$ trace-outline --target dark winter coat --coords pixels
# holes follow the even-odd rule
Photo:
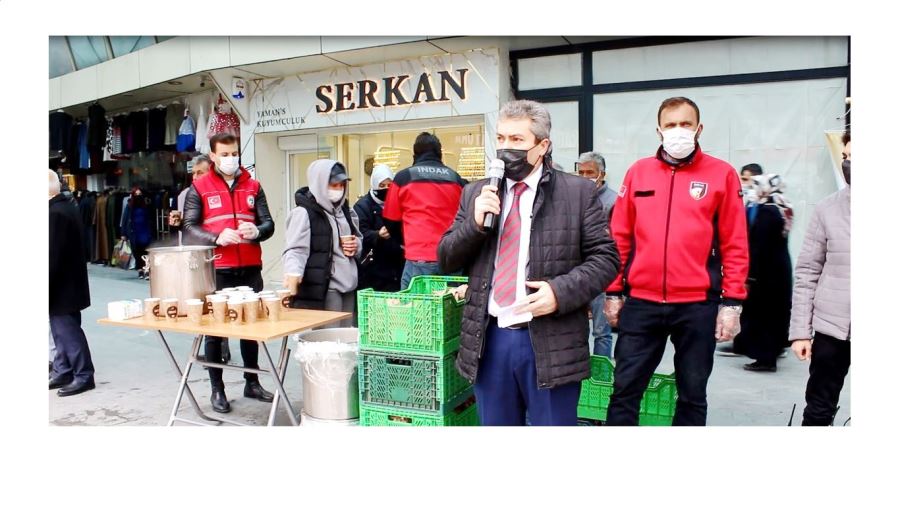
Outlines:
[[[382,217],[383,205],[377,202],[369,192],[355,204],[354,209],[359,219],[360,231],[363,236],[363,248],[362,257],[365,263],[360,265],[360,276],[359,289],[373,288],[377,291],[396,291],[400,289],[402,273],[405,265],[404,253],[400,239],[393,236],[386,240],[380,237],[378,232],[385,225]]]
[[[90,297],[86,261],[84,257],[81,218],[78,210],[71,200],[62,195],[58,195],[49,200],[49,315],[58,316],[76,313],[90,306]]]
[[[549,282],[557,299],[559,309],[553,314],[536,318],[528,324],[536,361],[538,388],[550,388],[584,379],[590,375],[587,305],[612,282],[618,272],[619,257],[615,243],[608,234],[606,215],[596,196],[597,188],[591,181],[555,170],[544,171],[539,183],[532,212],[533,218],[529,253],[528,280]],[[474,201],[489,180],[485,179],[465,187],[455,221],[439,243],[439,259],[443,272],[453,272],[462,269],[470,277],[462,325],[460,349],[456,364],[461,374],[470,381],[475,382],[484,346],[484,339],[489,322],[488,307],[498,241],[498,234],[482,231],[474,221]]]

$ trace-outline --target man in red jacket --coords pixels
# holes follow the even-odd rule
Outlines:
[[[606,421],[610,425],[637,425],[639,405],[653,373],[661,361],[669,335],[675,347],[675,368],[678,396],[673,425],[705,425],[707,412],[706,387],[712,369],[716,342],[730,341],[740,332],[741,303],[746,297],[745,283],[749,268],[748,240],[741,182],[735,169],[726,162],[703,153],[697,143],[703,128],[698,106],[688,98],[674,97],[663,101],[658,112],[658,131],[662,144],[655,156],[639,160],[627,171],[611,219],[611,230],[618,247],[622,264],[617,278],[607,289],[605,312],[611,325],[620,328],[615,352],[616,364],[614,384]]]
[[[185,240],[193,244],[216,245],[216,285],[219,290],[230,287],[249,286],[257,292],[263,290],[261,242],[274,235],[274,222],[270,214],[262,186],[239,166],[239,149],[237,137],[224,133],[213,136],[210,140],[211,171],[193,182],[185,198],[183,223]],[[230,405],[225,395],[222,369],[210,367],[209,372],[212,390],[211,403],[215,412],[229,413]],[[266,402],[273,402],[273,394],[263,389],[255,373],[245,372],[244,396]],[[241,339],[240,346],[244,367],[258,369],[259,343]],[[209,336],[206,339],[206,360],[215,363],[222,361],[222,338]]]

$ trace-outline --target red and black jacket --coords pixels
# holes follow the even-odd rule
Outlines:
[[[736,170],[728,163],[703,153],[699,147],[686,162],[674,166],[664,159],[661,149],[656,156],[638,160],[626,173],[611,219],[611,230],[622,260],[619,275],[607,289],[608,294],[625,293],[631,297],[662,303],[687,303],[713,300],[733,304],[745,299],[747,294],[745,285],[749,268],[749,258],[746,219],[740,181]]]
[[[253,240],[242,240],[239,244],[227,246],[217,246],[215,252],[219,257],[215,262],[216,269],[251,267],[262,266],[262,252],[260,243],[274,235],[274,223],[269,212],[264,192],[259,182],[252,178],[247,171],[241,169],[233,185],[229,187],[223,177],[211,167],[209,173],[199,179],[194,181],[185,198],[183,225],[187,242],[191,244],[215,245],[219,234],[227,228],[238,230],[240,221],[253,222],[259,230],[259,236]]]
[[[402,237],[405,250],[405,259],[413,261],[437,262],[437,247],[444,233],[450,228],[459,207],[462,190],[467,182],[433,155],[423,155],[416,159],[414,165],[397,173],[387,195],[382,215],[385,225],[392,237]]]

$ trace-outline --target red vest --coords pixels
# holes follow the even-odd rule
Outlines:
[[[248,221],[256,224],[255,203],[260,187],[259,182],[251,178],[248,172],[242,169],[231,190],[222,177],[210,166],[210,171],[192,184],[200,197],[203,208],[203,229],[217,235],[227,228],[238,230],[240,221]],[[241,244],[226,246],[217,246],[214,254],[222,256],[214,262],[217,269],[255,266],[262,266],[262,252],[260,244],[254,241],[242,240]]]

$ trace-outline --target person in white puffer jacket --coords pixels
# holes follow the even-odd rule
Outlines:
[[[795,271],[790,338],[794,352],[800,360],[811,360],[810,375],[806,391],[806,404],[802,425],[831,425],[836,414],[840,393],[850,366],[850,330],[851,324],[850,301],[850,174],[851,144],[849,131],[843,135],[844,147],[842,169],[847,186],[823,200],[817,205],[810,221]]]

